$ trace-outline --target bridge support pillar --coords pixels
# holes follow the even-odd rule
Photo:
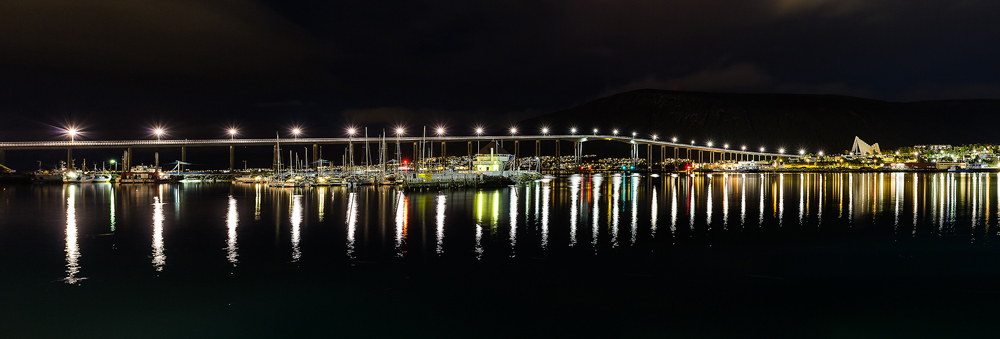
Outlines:
[[[516,140],[514,142],[514,154],[515,160],[519,155],[519,142],[520,141]]]
[[[664,172],[665,171],[666,161],[666,146],[662,145],[660,147],[661,158],[660,156],[661,161],[660,166],[660,172]]]
[[[653,166],[653,145],[651,144],[647,144],[647,162],[646,171],[648,172],[652,172],[654,167]]]
[[[575,167],[579,167],[582,154],[582,143],[578,141],[574,141],[574,165]]]
[[[312,162],[310,166],[307,168],[319,167],[318,161],[321,159],[318,144],[313,144],[312,147],[313,154],[312,158]]]
[[[535,156],[540,159],[540,140],[536,140],[535,149]]]
[[[443,141],[441,143],[441,157],[444,158],[446,157],[446,143],[447,142]]]
[[[231,173],[234,169],[234,146],[232,145],[230,146],[229,147],[229,170]]]
[[[473,142],[469,141],[467,143],[467,150],[468,156],[471,162],[473,160],[472,158],[474,154],[473,152],[472,143]]]
[[[5,150],[0,150],[0,164],[4,164],[5,162]]]
[[[179,164],[179,168],[181,172],[183,172],[186,165],[182,162],[186,162],[186,147],[182,146],[181,149],[181,157],[180,162],[181,160],[182,164]]]
[[[561,145],[561,141],[560,140],[556,140],[556,164],[557,166],[556,171],[560,171],[562,168],[561,153],[560,149]]]
[[[419,144],[419,142],[414,142],[413,145],[413,157],[412,162],[417,164],[420,159]]]
[[[68,169],[73,169],[74,166],[72,152],[73,150],[71,149],[67,149],[67,152],[66,165]]]
[[[122,172],[129,172],[131,169],[133,161],[134,155],[134,153],[133,148],[129,147],[126,150],[125,154],[125,158],[123,162]]]

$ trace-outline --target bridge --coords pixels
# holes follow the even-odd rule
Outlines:
[[[181,151],[181,162],[186,161],[187,147],[228,147],[230,151],[230,171],[234,164],[234,147],[239,146],[273,146],[274,163],[278,163],[280,146],[313,146],[313,163],[319,160],[317,149],[320,145],[344,144],[353,150],[353,144],[374,143],[413,143],[415,158],[420,154],[419,150],[431,148],[436,143],[440,143],[442,155],[446,153],[446,144],[467,143],[468,155],[473,156],[478,149],[473,148],[473,142],[483,142],[496,141],[514,142],[513,155],[520,158],[520,144],[534,142],[534,153],[527,156],[541,156],[541,145],[542,141],[555,142],[556,148],[556,156],[562,156],[560,149],[562,142],[572,142],[574,160],[577,164],[583,153],[583,144],[589,141],[607,141],[618,142],[630,145],[633,159],[639,159],[639,148],[646,147],[647,162],[652,170],[654,146],[659,146],[661,168],[667,159],[667,148],[673,148],[673,159],[681,159],[681,150],[685,150],[683,158],[698,163],[721,161],[768,160],[783,157],[797,158],[802,154],[785,154],[783,149],[776,153],[707,145],[689,144],[646,138],[642,138],[619,135],[583,135],[579,134],[561,135],[520,135],[430,136],[425,137],[415,136],[318,138],[281,138],[259,139],[234,138],[222,139],[174,139],[152,140],[92,140],[0,142],[0,163],[4,163],[6,151],[27,150],[44,150],[63,149],[67,150],[67,164],[72,164],[72,149],[105,149],[112,148],[125,149],[124,168],[131,168],[133,150],[137,148],[152,148],[179,147]]]

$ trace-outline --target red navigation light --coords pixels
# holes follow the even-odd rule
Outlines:
[[[403,164],[409,163],[408,162],[408,160],[404,159],[402,160]]]
[[[690,170],[692,168],[690,164],[686,165],[685,168],[686,170]]]

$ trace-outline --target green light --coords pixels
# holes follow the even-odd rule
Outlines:
[[[113,159],[111,160],[110,161],[111,164],[115,164],[116,162],[117,161]]]

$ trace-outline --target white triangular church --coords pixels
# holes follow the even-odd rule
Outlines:
[[[851,154],[860,155],[874,155],[881,154],[878,142],[872,145],[866,143],[858,137],[856,136],[852,147]]]

